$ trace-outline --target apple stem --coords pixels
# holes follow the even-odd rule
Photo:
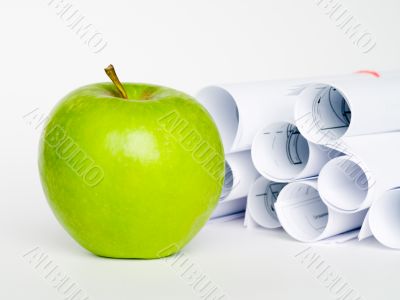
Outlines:
[[[106,73],[111,80],[114,84],[118,90],[122,98],[127,99],[128,99],[127,93],[126,92],[116,73],[115,69],[111,63],[107,68],[104,69]]]

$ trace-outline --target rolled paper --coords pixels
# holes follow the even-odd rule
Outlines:
[[[259,129],[271,123],[293,120],[294,112],[296,103],[300,96],[306,99],[315,97],[316,91],[320,91],[321,83],[326,85],[336,83],[340,84],[343,80],[347,84],[347,79],[362,78],[376,79],[369,73],[365,75],[365,72],[349,75],[283,80],[275,80],[259,82],[217,85],[209,86],[202,89],[196,95],[197,100],[206,108],[213,118],[220,132],[226,154],[250,149],[254,137]],[[383,78],[396,77],[397,73],[388,73]],[[304,109],[300,109],[298,115],[302,115]],[[307,109],[309,105],[304,105]],[[308,88],[311,83],[312,86]]]
[[[343,152],[341,142],[342,138],[360,135],[393,131],[400,129],[400,120],[398,112],[400,111],[400,72],[383,74],[379,77],[370,76],[363,74],[357,74],[321,80],[315,83],[309,84],[301,93],[294,109],[296,125],[305,138],[315,143],[329,146]]]
[[[398,171],[400,168],[400,161],[396,158],[400,152],[400,132],[389,132],[379,134],[365,135],[343,138],[343,141],[353,154],[336,158],[327,163],[322,169],[318,180],[318,184],[321,197],[326,202],[328,206],[341,212],[354,212],[369,208],[374,201],[385,191],[400,186],[400,177]]]
[[[388,247],[396,249],[400,249],[400,188],[396,188],[384,192],[373,204],[370,209],[369,216],[369,225],[372,233],[377,240],[382,244]]]
[[[354,157],[342,156],[328,162],[321,171],[318,181],[320,196],[329,207],[334,210],[345,213],[349,212],[350,213],[362,210],[368,208],[370,205],[370,197],[368,197],[369,191],[373,188],[372,181],[366,177],[368,173],[364,165]]]
[[[271,181],[263,177],[260,177],[251,185],[247,200],[247,205],[246,210],[247,218],[251,219],[255,224],[265,228],[271,229],[281,227],[280,223],[277,216],[275,209],[275,203],[280,192],[287,183],[279,183]]]
[[[306,179],[318,176],[321,169],[329,160],[341,155],[341,153],[333,149],[307,141],[302,135],[294,124],[287,122],[278,122],[269,125],[259,131],[255,137],[252,146],[251,151],[253,163],[260,174],[272,181],[279,182],[286,182]]]
[[[338,244],[343,243],[356,238],[358,237],[360,231],[359,229],[355,229],[329,238],[323,239],[325,240],[320,241],[320,243],[327,244]]]
[[[227,215],[210,219],[208,222],[209,223],[222,223],[230,221],[237,219],[240,219],[244,217],[245,215],[245,214],[242,210],[242,212]]]
[[[362,225],[358,235],[358,240],[360,241],[372,236],[373,235],[371,229],[370,230],[369,219],[369,211],[370,211],[369,209],[365,217]]]
[[[279,80],[271,81],[236,84],[219,85],[206,87],[199,91],[196,97],[201,104],[207,109],[215,121],[221,135],[226,154],[250,149],[254,136],[259,129],[270,123],[285,120],[292,120],[297,96],[306,84],[316,79],[304,79],[302,80]]]
[[[259,174],[254,167],[251,160],[251,156],[250,151],[245,151],[226,155],[226,173],[224,183],[226,190],[222,195],[220,201],[228,201],[240,198],[247,197],[250,187],[253,183],[259,176]]]
[[[240,212],[245,210],[247,197],[251,184],[260,176],[252,164],[250,151],[243,151],[226,155],[225,172],[224,184],[219,203],[212,215],[211,218],[214,218],[228,215]]]
[[[319,195],[316,180],[303,181],[290,183],[282,189],[275,204],[276,211],[281,224],[287,233],[295,239],[304,242],[314,242],[331,237],[354,230],[360,227],[366,214],[365,210],[353,214],[343,213],[330,209],[322,200]]]
[[[210,218],[210,219],[214,219],[238,214],[244,212],[246,205],[246,197],[242,197],[244,198],[233,199],[229,201],[220,202],[217,206],[215,210],[213,212]]]

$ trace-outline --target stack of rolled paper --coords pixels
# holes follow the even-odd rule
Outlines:
[[[241,213],[246,208],[245,225],[249,227],[258,226],[270,229],[281,227],[294,239],[305,242],[314,242],[326,239],[341,241],[356,237],[361,240],[373,235],[379,241],[388,247],[400,249],[400,72],[379,73],[371,71],[361,71],[354,74],[296,80],[284,80],[213,86],[202,89],[196,96],[213,117],[221,134],[226,154],[226,173],[224,187],[220,202],[212,217],[218,217]]]

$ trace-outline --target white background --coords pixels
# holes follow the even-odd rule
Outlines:
[[[107,81],[103,68],[110,63],[114,64],[122,80],[156,83],[177,88],[192,94],[205,85],[212,83],[234,82],[344,73],[360,69],[394,70],[400,68],[400,4],[397,0],[373,1],[340,0],[340,2],[376,39],[376,47],[367,54],[362,53],[314,0],[291,1],[240,0],[159,0],[67,1],[101,32],[108,45],[101,53],[94,54],[57,14],[55,9],[45,0],[32,1],[24,0],[12,1],[0,0],[0,75],[1,89],[0,128],[0,299],[64,299],[21,255],[38,246],[93,299],[197,299],[201,298],[171,266],[161,261],[114,260],[95,257],[76,244],[55,220],[42,193],[37,170],[37,146],[41,128],[36,129],[37,123],[23,116],[35,109],[45,116],[59,99],[75,88],[92,82]],[[227,223],[207,225],[183,251],[200,268],[203,273],[232,299],[335,299],[326,287],[294,255],[308,246],[292,240],[281,231],[245,230],[239,220]],[[373,238],[359,243],[355,241],[338,246],[312,245],[312,249],[355,290],[365,299],[399,299],[400,253],[382,247]]]

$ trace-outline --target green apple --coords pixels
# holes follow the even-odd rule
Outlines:
[[[222,189],[224,177],[224,159],[222,143],[214,121],[203,107],[191,97],[183,93],[169,88],[146,84],[120,83],[111,65],[105,70],[114,83],[101,83],[85,86],[70,93],[55,107],[42,134],[39,153],[39,168],[44,192],[53,211],[60,223],[79,244],[96,255],[117,258],[156,258],[170,255],[178,251],[193,238],[206,222],[217,204]]]

